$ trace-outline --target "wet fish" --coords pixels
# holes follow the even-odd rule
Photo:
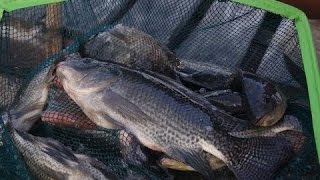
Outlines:
[[[111,170],[102,163],[96,159],[87,156],[83,154],[77,154],[71,151],[71,149],[65,146],[59,142],[53,139],[49,138],[37,137],[27,133],[16,130],[10,125],[10,115],[4,114],[3,116],[9,128],[10,133],[16,146],[22,155],[28,167],[35,177],[41,179],[110,179],[119,179],[112,172]]]
[[[23,132],[27,131],[31,128],[35,121],[40,118],[44,107],[46,105],[48,94],[49,89],[49,85],[53,77],[52,74],[54,67],[53,65],[45,67],[40,71],[36,73],[29,83],[20,96],[19,100],[16,105],[12,107],[9,111],[10,116],[12,116],[14,128]]]
[[[287,106],[285,97],[279,89],[273,84],[269,81],[263,78],[258,76],[251,73],[243,72],[242,75],[242,90],[245,97],[247,106],[248,106],[250,119],[255,125],[260,126],[270,126],[274,124],[279,121],[285,112]]]
[[[184,84],[189,88],[195,90],[203,88],[210,90],[218,90],[231,89],[236,79],[240,74],[240,70],[233,70],[212,64],[201,62],[193,62],[183,59],[179,59],[180,62],[176,69],[179,78],[182,82]]]
[[[176,74],[174,71],[175,67],[179,64],[179,61],[173,53],[165,46],[149,35],[145,33],[134,28],[127,27],[119,24],[112,29],[101,33],[90,39],[84,46],[84,57],[88,57],[104,61],[108,60],[122,64],[133,68],[152,71],[161,73],[173,78],[176,79]]]
[[[301,148],[304,143],[305,136],[304,135],[301,124],[297,118],[291,115],[285,115],[284,119],[280,122],[273,126],[269,127],[263,127],[240,131],[241,132],[230,132],[229,134],[236,137],[243,138],[255,137],[259,136],[270,137],[282,137],[287,139],[291,143],[291,147],[294,152],[298,152]],[[196,171],[188,165],[173,159],[166,156],[163,156],[160,160],[160,164],[165,167],[177,170],[186,171]],[[227,165],[222,161],[216,157],[206,152],[206,158],[209,163],[211,168],[215,170],[223,167]]]
[[[240,93],[236,92],[232,92],[231,90],[222,90],[220,91],[213,91],[201,94],[209,101],[209,102],[218,107],[233,115],[237,115],[246,113],[246,110],[243,98]]]
[[[92,120],[97,124],[103,127],[105,122],[104,118],[110,119],[119,126],[131,133],[145,146],[153,150],[163,152],[170,157],[189,165],[209,179],[213,178],[212,170],[205,158],[204,152],[210,153],[223,161],[239,179],[250,179],[259,177],[267,179],[270,179],[279,166],[283,165],[293,153],[291,149],[290,144],[285,138],[271,137],[239,138],[234,137],[228,134],[229,133],[213,123],[224,117],[216,115],[209,109],[204,108],[191,98],[178,91],[173,87],[147,73],[139,72],[122,66],[109,63],[104,63],[90,59],[84,59],[82,60],[71,60],[59,63],[57,70],[57,75],[60,79],[64,88],[70,97],[84,110],[88,113],[88,117]],[[91,118],[93,115],[100,118]]]

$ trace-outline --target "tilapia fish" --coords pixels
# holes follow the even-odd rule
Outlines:
[[[230,135],[241,138],[255,137],[259,136],[272,137],[283,137],[287,139],[287,140],[291,142],[291,147],[295,152],[299,151],[304,143],[305,136],[304,135],[301,124],[298,119],[294,116],[290,115],[285,115],[284,119],[273,126],[269,127],[262,127],[235,132],[229,132]],[[165,167],[178,170],[187,171],[193,171],[195,170],[191,167],[166,156],[162,156],[160,160],[160,164]],[[212,169],[219,169],[225,166],[225,165],[221,160],[214,156],[206,152],[206,158],[210,165]]]
[[[6,113],[2,116],[5,120],[8,127],[14,143],[22,155],[29,169],[36,178],[43,179],[98,179],[118,179],[112,172],[111,170],[102,163],[96,159],[87,156],[83,154],[77,154],[71,151],[71,149],[65,146],[59,142],[50,138],[37,137],[27,133],[16,130],[11,126],[10,118]]]
[[[101,60],[103,61],[108,60],[129,66],[135,68],[139,69],[148,70],[161,73],[173,78],[176,79],[176,75],[174,71],[175,67],[179,64],[179,61],[173,53],[166,47],[152,37],[134,28],[130,28],[119,24],[109,31],[103,32],[92,38],[84,45],[84,57],[88,57]]]
[[[244,114],[246,113],[246,109],[244,101],[244,99],[240,93],[236,92],[232,92],[232,90],[222,90],[218,91],[214,91],[202,93],[202,94],[209,102],[218,107],[224,110],[232,115],[238,115]]]
[[[48,96],[49,86],[52,79],[53,78],[52,73],[54,69],[53,65],[45,67],[35,74],[22,93],[19,98],[19,101],[17,101],[16,105],[12,107],[9,111],[10,116],[12,116],[14,128],[24,132],[29,130],[32,126],[36,120],[40,118],[44,107],[46,104]]]
[[[210,90],[220,90],[229,89],[233,87],[236,80],[240,74],[240,70],[233,70],[212,64],[201,62],[191,62],[185,59],[179,59],[180,64],[176,67],[176,71],[181,82],[189,88],[195,90],[199,90],[200,88],[204,88]]]
[[[90,59],[84,59],[82,60],[71,60],[59,63],[56,70],[57,74],[61,81],[64,88],[70,97],[84,110],[88,113],[88,117],[98,125],[103,127],[106,119],[110,119],[119,126],[131,133],[145,146],[153,150],[163,152],[170,157],[187,164],[201,173],[205,178],[212,179],[213,173],[209,164],[205,158],[204,151],[217,157],[223,161],[239,179],[253,179],[257,178],[270,179],[278,168],[285,163],[293,153],[290,143],[287,139],[279,137],[267,137],[239,138],[231,136],[217,125],[213,123],[224,117],[215,114],[209,108],[208,110],[192,99],[161,80],[151,75],[133,70],[122,66],[109,63],[104,63]]]

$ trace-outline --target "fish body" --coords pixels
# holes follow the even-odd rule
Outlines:
[[[117,177],[102,163],[96,159],[90,157],[83,154],[78,154],[74,153],[71,149],[65,146],[59,142],[50,138],[46,138],[34,136],[30,134],[16,130],[10,125],[8,125],[10,133],[12,137],[14,143],[22,155],[29,169],[36,178],[43,179],[84,179],[88,180],[101,179],[117,179]],[[10,115],[4,114],[3,117],[7,121],[11,121]]]
[[[47,102],[49,87],[51,81],[53,77],[52,75],[53,69],[53,65],[47,67],[42,69],[37,73],[35,74],[22,93],[19,98],[19,100],[9,111],[10,116],[12,116],[14,128],[19,130],[23,132],[27,131],[31,128],[35,121],[40,118],[43,111],[43,109]]]
[[[243,98],[240,93],[236,92],[233,92],[229,90],[225,90],[221,92],[216,94],[217,91],[205,93],[203,95],[209,102],[218,107],[233,115],[243,114],[246,113],[246,110]]]
[[[301,124],[298,119],[294,116],[290,115],[285,115],[283,120],[274,125],[270,127],[262,127],[249,129],[237,132],[229,132],[230,135],[241,138],[245,138],[261,136],[268,137],[276,137],[276,136],[285,138],[289,140],[291,144],[291,147],[294,152],[298,152],[301,148],[304,143],[305,136],[304,135]],[[165,167],[177,170],[186,171],[196,171],[191,167],[174,159],[164,156],[160,160],[160,164]],[[213,170],[219,169],[227,165],[222,161],[216,157],[208,153],[204,153],[206,154],[206,158],[210,165]]]
[[[236,79],[239,75],[239,70],[233,70],[215,65],[216,64],[210,64],[202,62],[193,62],[183,59],[179,59],[180,63],[176,68],[176,71],[180,80],[184,84],[188,87],[194,90],[198,89],[203,88],[210,90],[219,90],[228,89],[232,88],[233,84],[234,84]]]
[[[292,153],[289,143],[286,139],[270,137],[244,138],[237,138],[230,135],[213,122],[218,121],[221,117],[215,114],[209,109],[204,108],[194,101],[165,83],[160,79],[154,77],[148,74],[136,71],[122,66],[109,63],[104,63],[91,59],[84,59],[82,60],[71,60],[60,63],[57,68],[57,74],[61,81],[64,88],[68,94],[82,109],[87,111],[89,115],[97,115],[101,118],[90,118],[97,124],[103,127],[105,117],[112,119],[114,123],[131,133],[145,146],[153,150],[162,152],[175,159],[189,165],[204,175],[205,178],[211,179],[213,174],[203,152],[209,153],[217,157],[225,163],[239,179],[257,178],[263,174],[266,179],[271,178],[273,174],[279,166],[286,162],[288,158]]]
[[[173,53],[166,47],[152,37],[134,28],[127,27],[119,24],[112,29],[101,33],[89,40],[84,46],[84,57],[87,57],[97,59],[104,61],[108,60],[134,68],[144,70],[148,70],[164,74],[175,79],[176,79],[176,75],[174,71],[175,67],[179,64],[179,61]]]

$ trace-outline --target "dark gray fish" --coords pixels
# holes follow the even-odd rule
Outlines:
[[[152,71],[161,73],[173,78],[176,79],[176,75],[174,71],[175,67],[179,64],[179,61],[173,53],[166,47],[152,37],[134,28],[129,28],[120,24],[111,29],[111,30],[100,33],[93,38],[88,41],[84,46],[84,56],[105,61],[107,60],[122,64],[133,68]]]
[[[202,94],[209,102],[218,107],[233,115],[243,114],[246,113],[246,109],[245,105],[243,101],[243,98],[240,93],[236,92],[232,92],[231,90],[223,90],[219,91],[213,91]]]
[[[286,138],[272,137],[238,138],[230,135],[218,125],[212,123],[228,116],[221,116],[214,111],[205,108],[192,98],[187,96],[161,80],[149,74],[133,70],[122,66],[109,63],[104,63],[90,59],[85,59],[81,60],[71,60],[59,63],[57,67],[57,74],[61,81],[64,88],[68,94],[81,108],[89,113],[88,117],[97,124],[103,127],[105,118],[114,120],[113,122],[135,136],[143,145],[153,150],[162,152],[170,157],[189,165],[209,179],[213,179],[213,172],[205,157],[204,152],[207,152],[223,161],[239,179],[253,179],[259,177],[263,179],[270,179],[278,168],[285,163],[286,163],[293,153],[289,142]],[[90,118],[92,115],[100,117],[98,118]]]
[[[43,179],[85,179],[90,180],[99,179],[118,179],[112,172],[111,170],[102,163],[96,159],[87,156],[83,154],[78,154],[74,153],[71,149],[65,146],[59,142],[53,139],[49,138],[37,137],[27,133],[16,130],[11,126],[11,122],[10,115],[4,114],[2,117],[5,121],[13,139],[14,143],[22,155],[29,169],[36,178]]]
[[[258,126],[270,126],[274,124],[279,121],[285,112],[287,107],[286,98],[283,94],[274,84],[267,80],[263,78],[253,74],[246,72],[242,72],[242,90],[246,100],[246,105],[248,106],[250,121],[251,119],[252,123]]]
[[[197,89],[204,88],[210,90],[217,90],[230,89],[233,85],[236,79],[240,75],[238,70],[233,70],[212,64],[201,62],[193,62],[183,59],[179,59],[180,63],[176,69],[179,78],[182,82],[184,84],[188,87],[194,90]]]
[[[13,125],[15,129],[19,130],[24,132],[29,130],[32,126],[36,120],[38,120],[41,116],[43,109],[46,104],[48,96],[49,85],[53,77],[52,75],[53,69],[53,65],[47,67],[42,69],[40,72],[36,73],[29,83],[20,96],[18,103],[9,110],[9,114],[13,117]]]
[[[297,118],[291,115],[285,115],[283,121],[279,122],[273,126],[269,127],[262,127],[236,132],[229,132],[230,135],[241,138],[246,138],[262,136],[267,137],[281,137],[285,138],[290,141],[292,150],[298,152],[304,143],[305,136],[304,135],[301,124]],[[194,169],[188,165],[166,156],[163,156],[160,160],[160,164],[165,167],[177,170],[186,171],[194,171]],[[216,157],[206,152],[206,158],[210,165],[212,169],[217,170],[227,165],[222,161]]]
[[[118,25],[109,31],[103,32],[92,38],[84,45],[84,52],[85,56],[97,59],[103,61],[110,61],[124,65],[132,68],[155,72],[158,72],[157,76],[161,79],[161,74],[170,77],[175,80],[177,80],[175,75],[177,67],[178,68],[190,74],[195,73],[200,71],[211,70],[212,72],[210,76],[218,75],[218,77],[214,79],[210,79],[211,84],[219,84],[219,82],[224,83],[223,88],[227,83],[229,87],[231,82],[226,82],[226,78],[221,78],[221,76],[226,76],[229,80],[233,79],[231,71],[213,65],[207,66],[206,64],[194,63],[183,60],[177,59],[173,53],[165,46],[150,36],[143,32],[136,29],[120,25]],[[166,81],[179,88],[180,81],[172,82],[174,81]],[[195,82],[203,84],[204,82],[199,79]],[[79,57],[74,57],[74,59],[82,59]],[[239,119],[237,123],[242,124]],[[216,107],[210,105],[213,109]],[[184,87],[179,90],[184,90]],[[181,74],[183,72],[176,72]]]

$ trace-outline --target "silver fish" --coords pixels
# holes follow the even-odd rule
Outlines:
[[[20,96],[19,100],[16,105],[12,107],[9,111],[10,116],[12,116],[14,128],[23,132],[27,131],[31,128],[35,121],[39,119],[41,116],[43,109],[46,104],[48,96],[49,85],[53,77],[52,75],[53,69],[53,65],[45,67],[39,72],[35,74],[24,90]]]
[[[96,159],[90,157],[83,154],[76,154],[69,148],[54,139],[34,136],[25,132],[15,130],[11,123],[11,118],[9,114],[3,114],[2,117],[7,127],[8,127],[14,143],[22,155],[29,169],[36,178],[43,179],[68,179],[72,180],[81,179],[91,180],[110,179],[119,179],[112,172],[112,171],[101,162]]]
[[[171,86],[167,84],[160,79],[153,76],[118,65],[108,63],[104,63],[91,59],[84,59],[82,60],[71,60],[59,63],[56,72],[61,81],[64,88],[71,98],[84,110],[88,113],[88,117],[98,125],[103,126],[105,122],[104,118],[112,119],[114,123],[131,133],[145,146],[153,150],[162,152],[170,157],[189,165],[198,171],[208,179],[212,179],[213,173],[210,166],[205,158],[204,151],[216,157],[224,162],[239,179],[253,179],[259,177],[263,179],[270,179],[278,168],[293,154],[290,144],[285,138],[271,137],[237,138],[228,134],[228,132],[213,123],[226,116],[219,116],[209,109],[203,107],[184,94],[176,90]],[[100,118],[91,118],[93,115]]]

